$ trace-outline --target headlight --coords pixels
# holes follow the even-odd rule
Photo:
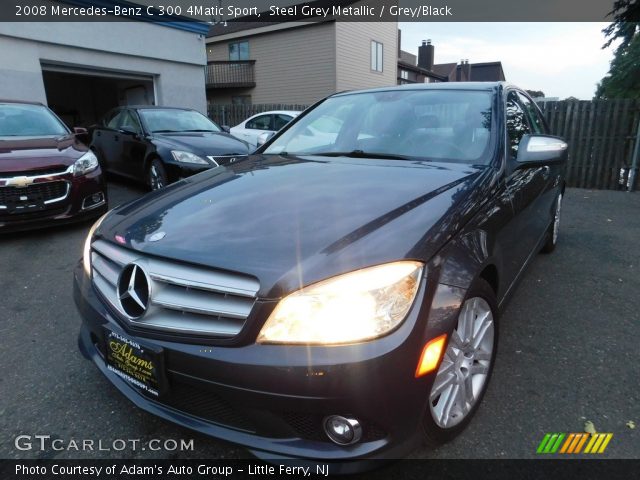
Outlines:
[[[86,274],[90,277],[91,275],[91,245],[94,234],[104,219],[108,215],[108,211],[98,219],[93,225],[89,231],[84,244],[83,253],[83,266]]]
[[[287,296],[281,300],[263,327],[258,337],[258,343],[315,344],[342,344],[358,342],[373,339],[389,333],[403,321],[412,305],[419,287],[424,264],[412,261],[400,261],[355,271],[329,279],[304,288]]]
[[[177,162],[184,163],[196,164],[211,165],[208,161],[190,152],[182,151],[171,151],[173,157]]]
[[[79,176],[84,175],[98,168],[99,164],[98,160],[94,153],[89,151],[83,155],[74,163],[74,167],[73,172],[74,176]]]

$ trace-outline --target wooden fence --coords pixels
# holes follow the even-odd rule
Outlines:
[[[565,172],[568,186],[572,187],[602,189],[626,189],[628,175],[640,122],[640,100],[620,99],[614,100],[545,102],[539,105],[545,116],[553,134],[564,137],[569,144],[569,159]],[[306,105],[262,104],[258,105],[210,105],[208,114],[218,124],[231,126],[236,125],[252,115],[269,110],[304,110]],[[633,187],[638,188],[640,182],[637,177]]]
[[[640,117],[640,101],[628,99],[611,100],[546,102],[539,105],[544,113],[552,133],[564,137],[569,144],[569,159],[565,173],[568,186],[582,188],[605,189],[626,189],[627,177],[638,132]],[[623,176],[621,183],[621,168]]]

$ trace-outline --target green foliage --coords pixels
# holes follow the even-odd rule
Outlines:
[[[598,85],[595,96],[600,99],[619,98],[640,98],[640,0],[616,0],[613,11],[609,13],[614,14],[614,22],[607,27],[603,31],[607,40],[603,48],[610,46],[616,40],[620,40],[620,44],[616,49],[608,73]]]
[[[640,35],[637,33],[626,48],[619,47],[616,51],[614,58],[611,63],[609,72],[601,81],[598,86],[596,93],[596,98],[631,98],[640,99]]]

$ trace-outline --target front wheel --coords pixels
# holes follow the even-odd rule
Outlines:
[[[165,187],[168,183],[168,178],[165,167],[162,162],[158,159],[153,159],[149,166],[147,174],[147,184],[151,190],[158,190]]]
[[[457,324],[450,336],[447,347],[429,395],[428,404],[423,419],[424,436],[428,444],[435,446],[451,440],[461,433],[471,420],[483,398],[492,372],[497,348],[498,332],[498,312],[495,294],[491,286],[482,279],[478,279],[469,290],[459,314]]]
[[[544,253],[550,253],[555,250],[559,234],[560,218],[562,204],[563,194],[559,192],[555,205],[553,222],[550,227],[549,232],[547,236],[547,240],[541,250]]]

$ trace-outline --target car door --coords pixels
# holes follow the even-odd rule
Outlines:
[[[119,141],[118,126],[123,114],[122,109],[114,109],[107,114],[93,132],[91,146],[98,154],[100,160],[103,167],[110,171],[119,171],[120,165],[121,149],[121,145]]]
[[[147,148],[147,144],[141,124],[137,112],[133,109],[125,109],[119,125],[120,139],[122,147],[121,164],[121,169],[123,174],[139,179],[144,178],[144,161]]]
[[[541,224],[541,228],[546,229],[550,223],[552,218],[552,212],[557,194],[557,188],[559,185],[559,175],[562,167],[558,165],[550,165],[541,168],[542,176],[545,182],[544,189],[538,200],[536,212],[540,219]],[[531,100],[521,92],[518,92],[518,97],[526,113],[528,122],[534,134],[549,134],[548,128],[544,119],[540,111],[533,101]]]
[[[251,144],[251,145],[256,146],[259,135],[265,132],[274,132],[273,123],[273,114],[264,114],[263,115],[259,115],[251,119],[245,123],[244,135],[243,139]]]
[[[541,197],[545,191],[549,176],[548,167],[535,167],[514,169],[515,161],[520,143],[524,135],[533,133],[527,114],[517,91],[511,90],[506,93],[505,113],[507,162],[511,167],[507,169],[506,186],[512,205],[514,217],[508,228],[509,232],[505,240],[505,258],[504,266],[506,275],[510,283],[516,278],[522,268],[534,251],[545,232],[546,226],[539,213],[541,206]]]

